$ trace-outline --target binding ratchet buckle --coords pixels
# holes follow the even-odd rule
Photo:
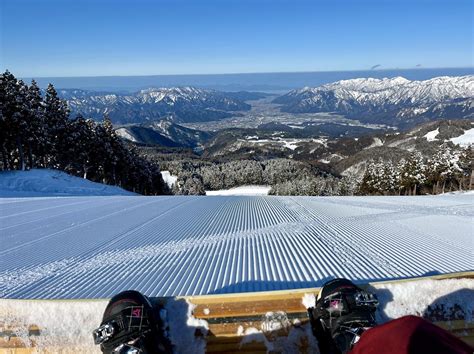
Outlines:
[[[377,307],[379,303],[376,295],[362,290],[363,291],[358,291],[354,296],[356,306],[365,306],[375,308]]]
[[[115,334],[116,330],[116,325],[115,321],[111,321],[102,325],[93,331],[93,335],[95,344],[101,344],[107,341]]]

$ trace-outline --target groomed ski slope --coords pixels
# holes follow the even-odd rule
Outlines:
[[[470,194],[417,197],[175,197],[150,197],[128,196],[104,197],[14,198],[0,199],[0,298],[107,298],[124,289],[136,289],[150,296],[188,295],[302,288],[318,286],[331,277],[345,277],[361,282],[470,270],[474,269],[473,244],[474,196]]]

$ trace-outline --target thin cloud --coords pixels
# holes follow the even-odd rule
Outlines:
[[[417,64],[416,67],[422,67],[422,64]]]

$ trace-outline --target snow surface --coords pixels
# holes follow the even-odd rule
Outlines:
[[[474,308],[474,303],[473,299],[474,291],[474,279],[447,279],[442,281],[430,280],[423,280],[401,283],[391,283],[376,285],[375,291],[381,303],[381,307],[377,315],[378,322],[382,323],[391,319],[397,318],[408,315],[422,315],[424,311],[428,309],[428,306],[439,305],[443,305],[447,315],[449,316],[449,311],[456,305],[462,309],[465,316],[465,320],[469,322],[473,322]]]
[[[169,327],[169,337],[174,346],[174,353],[186,354],[205,353],[206,343],[205,338],[194,335],[198,329],[203,335],[206,335],[208,331],[208,323],[204,320],[195,318],[193,314],[196,306],[182,299],[177,299],[167,302],[165,308],[167,312],[165,327]]]
[[[270,144],[276,144],[282,147],[290,150],[294,150],[298,148],[298,144],[305,143],[317,143],[323,145],[327,148],[327,139],[323,138],[317,139],[312,138],[310,139],[285,139],[278,137],[271,139],[260,139],[257,137],[251,136],[246,138],[246,140],[239,140],[247,143],[259,145]]]
[[[438,140],[437,138],[436,140],[436,136],[438,136],[439,132],[439,126],[438,128],[425,134],[423,137],[427,139],[426,140],[430,142]]]
[[[450,139],[454,144],[457,144],[462,146],[466,146],[473,145],[474,143],[474,128],[472,128],[466,131],[460,136]]]
[[[274,290],[319,286],[330,277],[346,277],[357,282],[418,276],[426,274],[474,270],[473,244],[474,206],[472,195],[452,195],[415,197],[237,197],[233,196],[201,197],[130,197],[8,198],[0,199],[0,298],[101,298],[110,297],[120,291],[132,288],[151,296],[189,295]]]
[[[130,133],[126,128],[120,128],[115,131],[117,135],[123,138],[133,142],[137,142],[136,138],[131,134]]]
[[[69,175],[61,171],[46,169],[34,169],[27,171],[4,171],[0,172],[0,197],[39,197],[62,196],[96,196],[125,195],[136,195],[136,194],[115,186],[111,186],[94,182],[81,178]]]
[[[161,171],[161,174],[164,181],[168,186],[170,188],[172,188],[176,182],[177,180],[177,176],[171,175],[172,174],[168,171]]]
[[[40,302],[25,300],[10,300],[0,299],[0,321],[3,326],[8,327],[10,324],[19,329],[14,334],[21,339],[25,346],[30,347],[32,344],[28,335],[30,325],[36,325],[43,329],[40,336],[35,337],[35,345],[38,350],[37,352],[41,353],[43,348],[52,347],[67,347],[72,348],[70,352],[85,353],[101,353],[100,349],[94,345],[92,337],[92,331],[100,325],[104,311],[108,301],[104,300],[78,301],[61,300],[55,301],[44,301]]]
[[[206,196],[253,196],[268,195],[271,188],[270,186],[248,185],[244,185],[246,186],[241,186],[225,190],[206,191]]]
[[[383,143],[381,139],[377,137],[373,138],[373,143],[369,146],[364,149],[368,149],[376,147],[383,146]]]

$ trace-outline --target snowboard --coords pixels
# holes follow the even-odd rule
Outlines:
[[[307,308],[313,306],[320,289],[311,288],[251,293],[173,297],[151,298],[150,302],[162,322],[163,333],[175,352],[186,353],[218,353],[241,352],[246,353],[317,352],[317,343],[311,331]],[[2,299],[0,309],[0,352],[11,353],[57,353],[100,352],[99,346],[94,344],[92,333],[100,324],[108,300],[10,300]],[[422,312],[409,314],[421,316],[454,334],[472,346],[474,345],[474,324],[471,320],[472,314],[463,313],[463,308],[454,302],[459,294],[449,301],[451,308],[445,308],[443,304],[433,303]],[[425,286],[430,292],[438,286],[446,288],[450,283],[445,282],[474,278],[474,271],[364,284],[358,284],[361,288],[378,292],[381,303],[380,310],[382,314],[390,298],[384,299],[393,287],[420,288],[423,280],[430,280],[429,286]],[[30,310],[46,308],[57,312],[57,321],[53,324],[43,324],[39,318],[37,323],[32,323],[18,310],[23,302]],[[78,312],[85,320],[74,327],[79,315],[68,316],[66,312],[73,306],[78,307]],[[97,308],[102,308],[101,313],[97,313]]]

